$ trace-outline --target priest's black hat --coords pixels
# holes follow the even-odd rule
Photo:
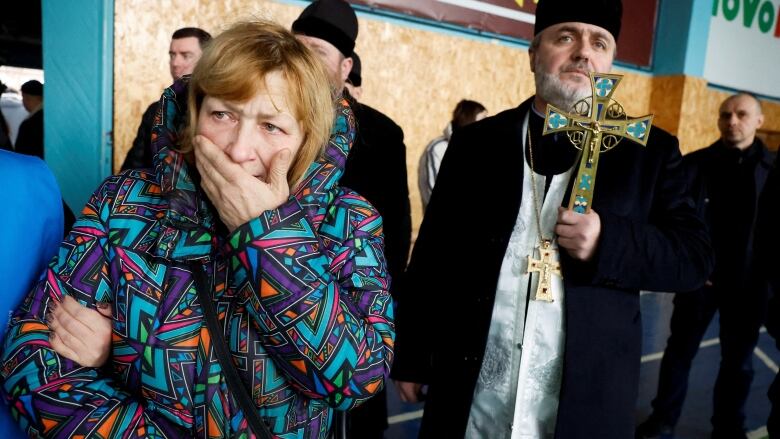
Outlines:
[[[348,3],[342,0],[316,0],[306,7],[292,25],[293,32],[325,40],[334,46],[346,57],[352,56],[358,32],[358,24],[356,14]]]
[[[348,80],[353,86],[358,87],[362,86],[362,78],[361,73],[362,67],[360,58],[356,52],[353,52],[351,57],[353,61],[352,68],[348,76]]]
[[[539,0],[536,9],[536,16],[534,30],[534,35],[553,25],[566,22],[579,22],[596,25],[603,28],[612,34],[617,42],[621,28],[622,10],[622,0]]]

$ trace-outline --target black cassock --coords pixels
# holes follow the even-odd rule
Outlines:
[[[602,222],[597,252],[589,263],[574,261],[563,250],[561,260],[566,298],[564,367],[556,431],[557,438],[633,438],[641,349],[640,290],[689,291],[703,285],[713,266],[709,240],[688,192],[677,139],[662,130],[653,127],[647,147],[626,140],[600,157],[593,207]],[[452,137],[406,273],[397,318],[396,356],[392,374],[395,379],[430,384],[420,437],[463,437],[488,335],[499,271],[520,206],[523,191],[522,122],[531,105],[533,97],[520,106],[468,126]],[[530,124],[536,169],[543,174],[561,173],[574,163],[575,154],[560,133],[557,140],[540,135],[542,118],[532,114]],[[568,206],[568,192],[561,205]]]

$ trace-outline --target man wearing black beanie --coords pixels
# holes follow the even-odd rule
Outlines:
[[[345,89],[345,84],[352,69],[354,49],[358,31],[357,17],[349,4],[342,0],[316,0],[306,7],[292,26],[292,32],[320,57],[328,71],[335,89],[343,92],[354,112],[357,129],[357,137],[350,151],[340,185],[352,189],[367,199],[382,215],[385,240],[385,255],[391,279],[390,291],[397,300],[398,285],[406,265],[411,242],[411,214],[407,183],[406,154],[402,129],[388,117],[372,107],[356,101]],[[386,395],[383,391],[349,413],[349,437],[355,439],[382,438],[387,425]]]
[[[640,290],[687,291],[703,285],[713,265],[709,242],[687,189],[677,138],[653,126],[646,148],[627,139],[600,157],[599,182],[590,213],[580,214],[566,209],[578,153],[565,134],[542,136],[546,104],[567,110],[592,93],[589,72],[610,72],[621,27],[621,0],[539,0],[536,11],[535,35],[530,48],[530,70],[535,74],[536,94],[517,107],[469,125],[453,135],[440,169],[403,283],[403,300],[398,304],[396,352],[392,373],[404,401],[417,402],[422,384],[428,385],[420,438],[492,438],[624,439],[633,437],[641,351]],[[550,257],[544,268],[553,302],[536,300],[540,274],[531,270],[530,259],[539,260]]]
[[[313,2],[303,10],[300,16],[292,23],[292,31],[313,51],[320,57],[328,71],[334,86],[337,90],[341,90],[351,70],[353,63],[352,56],[358,32],[358,24],[356,15],[349,4],[342,0],[318,0]]]

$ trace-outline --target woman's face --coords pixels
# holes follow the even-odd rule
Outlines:
[[[203,135],[223,150],[232,161],[242,166],[244,170],[265,182],[276,154],[283,149],[289,149],[294,159],[302,144],[304,136],[302,126],[295,117],[289,103],[287,83],[280,72],[271,72],[265,76],[265,87],[246,102],[237,102],[227,101],[209,96],[205,97],[198,116],[197,134]]]

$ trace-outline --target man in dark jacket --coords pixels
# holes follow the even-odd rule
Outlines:
[[[203,45],[211,39],[211,35],[202,29],[194,27],[186,27],[177,30],[173,33],[169,49],[169,65],[171,77],[175,81],[185,75],[191,74],[202,53]],[[158,106],[158,101],[154,100],[147,108],[143,115],[131,148],[128,152],[122,165],[121,170],[152,167],[154,153],[151,148],[151,139],[152,129]]]
[[[768,279],[770,288],[770,298],[765,325],[768,333],[774,337],[778,349],[780,349],[780,254],[780,235],[777,231],[777,219],[780,214],[780,170],[776,161],[767,178],[764,189],[761,194],[758,218],[756,222],[755,243],[754,252],[757,263],[761,269],[764,278]],[[771,404],[771,409],[767,425],[767,429],[770,439],[780,438],[780,375],[776,375],[768,393]]]
[[[710,146],[687,156],[685,161],[697,205],[708,226],[715,256],[715,269],[704,287],[695,293],[677,295],[674,300],[671,331],[662,362],[658,385],[658,393],[653,403],[653,413],[637,430],[637,437],[652,437],[671,431],[679,418],[688,385],[688,374],[704,333],[716,311],[720,311],[720,333],[721,361],[713,399],[712,438],[744,438],[744,407],[753,377],[753,352],[765,314],[768,292],[764,277],[758,272],[753,248],[758,204],[775,157],[755,135],[764,120],[759,100],[747,93],[738,93],[721,103],[718,124],[722,137]]]
[[[43,107],[44,103],[43,90],[43,84],[36,80],[32,80],[23,84],[21,88],[23,105],[30,115],[20,124],[17,138],[14,146],[17,153],[36,156],[43,159],[44,157],[44,120]]]
[[[780,374],[777,374],[769,390],[768,394],[771,404],[771,409],[767,424],[767,428],[770,439],[774,439],[780,436]],[[780,318],[780,297],[778,297],[778,287],[780,287],[780,282],[775,280],[773,288],[773,294],[769,303],[767,319],[767,328],[770,333],[775,339],[777,348],[780,349]],[[775,264],[773,268],[777,274],[778,265]]]
[[[771,409],[769,417],[767,421],[767,428],[770,439],[774,439],[780,436],[780,374],[777,374],[769,390],[768,394],[771,404]],[[777,348],[780,349],[780,297],[778,297],[778,288],[780,288],[780,280],[775,279],[773,286],[773,294],[769,303],[767,319],[767,330],[775,339]],[[777,278],[777,272],[778,264],[774,264],[773,269]],[[780,195],[779,191],[776,195]]]
[[[385,252],[389,272],[392,279],[390,292],[397,298],[399,280],[405,268],[411,242],[411,215],[407,184],[406,155],[402,129],[389,118],[374,108],[356,101],[345,89],[345,83],[352,69],[354,48],[358,30],[357,18],[350,5],[342,0],[317,0],[310,4],[292,25],[293,32],[315,53],[319,56],[327,70],[336,89],[342,90],[354,111],[357,128],[357,137],[349,154],[340,185],[354,190],[367,199],[383,217]],[[386,396],[384,390],[349,413],[349,437],[357,439],[381,438],[387,426]]]
[[[720,317],[721,364],[714,390],[713,438],[737,439],[746,437],[743,427],[744,409],[753,375],[752,357],[765,313],[768,292],[765,278],[758,269],[754,252],[754,239],[759,201],[775,157],[754,134],[764,121],[760,103],[753,95],[739,93],[726,99],[720,106],[718,122],[721,138],[708,147],[687,155],[685,162],[697,206],[708,227],[715,256],[715,269],[704,287],[696,292],[676,295],[671,322],[671,332],[661,365],[657,395],[653,402],[653,413],[637,430],[637,438],[655,437],[672,431],[679,418],[686,394],[690,367],[705,331],[717,310]]]
[[[428,438],[484,437],[489,438],[532,437],[623,439],[633,436],[641,350],[640,290],[694,290],[704,283],[712,267],[708,238],[688,193],[677,138],[653,126],[646,148],[627,139],[600,157],[599,182],[589,214],[579,214],[566,209],[577,153],[565,135],[541,136],[547,102],[565,110],[592,92],[588,72],[608,72],[611,68],[621,21],[621,1],[539,0],[536,11],[535,34],[529,53],[537,93],[518,107],[468,125],[453,136],[446,152],[404,280],[403,300],[398,305],[396,355],[392,373],[404,401],[416,402],[423,383],[428,385],[420,436]],[[546,255],[560,263],[560,273],[549,276],[553,302],[533,300],[540,274],[530,273],[528,259]]]

